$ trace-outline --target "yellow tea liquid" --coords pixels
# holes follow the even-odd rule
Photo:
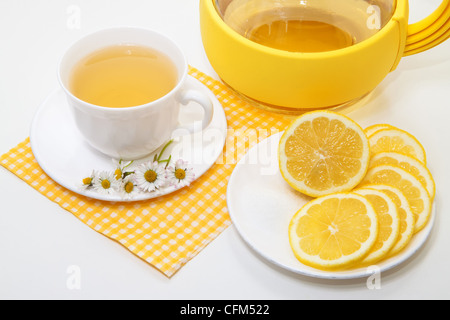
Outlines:
[[[348,33],[335,26],[324,22],[316,21],[288,20],[277,20],[257,27],[249,31],[245,37],[257,43],[277,49],[294,52],[317,52],[330,51],[344,48],[353,45],[353,37]]]
[[[155,49],[143,46],[129,45],[117,45],[103,48],[90,54],[79,61],[74,67],[71,74],[69,85],[71,92],[78,98],[86,102],[99,106],[113,108],[123,108],[137,106],[154,101],[166,95],[176,86],[178,79],[176,67],[169,57]]]
[[[332,51],[345,48],[353,45],[371,37],[384,25],[386,19],[377,13],[381,12],[370,8],[370,3],[365,0],[321,0],[311,1],[289,0],[234,0],[221,10],[225,10],[223,19],[231,28],[243,36],[259,44],[276,49],[292,52],[321,52]]]

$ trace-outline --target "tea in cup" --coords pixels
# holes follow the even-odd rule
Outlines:
[[[157,100],[170,92],[176,86],[178,79],[176,67],[167,55],[153,48],[131,44],[118,44],[96,50],[79,61],[73,68],[69,82],[69,88],[72,94],[81,100],[95,105],[112,108],[124,108],[138,106]]]
[[[71,46],[64,55],[59,65],[58,74],[60,83],[65,93],[77,127],[85,139],[92,147],[106,155],[116,159],[132,160],[144,157],[152,153],[169,140],[175,130],[182,127],[187,128],[192,132],[205,129],[212,119],[213,107],[209,98],[200,91],[185,88],[188,66],[185,56],[175,43],[165,36],[153,31],[139,28],[124,27],[102,30],[84,37]],[[198,102],[204,111],[201,129],[179,124],[180,105],[185,105],[191,101]]]

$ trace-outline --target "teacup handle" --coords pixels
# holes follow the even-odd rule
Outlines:
[[[184,106],[188,104],[188,103],[192,101],[197,103],[203,108],[204,112],[203,118],[201,122],[201,127],[195,125],[195,122],[189,124],[179,125],[176,130],[181,130],[179,129],[186,130],[192,134],[204,130],[210,123],[212,119],[213,115],[213,104],[210,98],[204,94],[198,91],[189,89],[191,90],[186,90],[181,92],[179,96],[179,102]]]
[[[434,47],[448,39],[450,36],[450,0],[443,0],[440,6],[428,17],[416,23],[409,25],[407,31],[406,48],[405,46],[404,56],[416,54],[425,51]]]

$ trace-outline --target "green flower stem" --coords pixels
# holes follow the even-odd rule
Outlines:
[[[124,169],[132,165],[134,161],[133,159],[132,161],[129,161],[131,162],[122,169]]]
[[[169,164],[171,160],[171,154],[168,159],[164,160],[159,160],[158,163],[166,163],[166,165],[165,167],[166,169]]]
[[[167,148],[173,141],[174,140],[170,140],[163,148],[161,152],[157,158],[156,161],[161,162],[166,162],[164,161],[160,161],[161,158],[164,152]],[[155,156],[156,158],[156,155]]]

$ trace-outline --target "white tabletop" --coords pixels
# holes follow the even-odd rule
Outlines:
[[[437,188],[436,204],[437,220],[430,239],[416,256],[400,267],[381,275],[380,288],[369,290],[366,279],[332,282],[307,278],[282,270],[261,258],[246,245],[232,225],[170,279],[114,242],[96,233],[69,213],[34,190],[4,168],[0,167],[0,299],[300,299],[450,299],[450,256],[448,248],[450,241],[450,202],[445,198],[450,196],[450,99],[450,40],[442,45],[422,54],[404,58],[396,71],[388,75],[373,94],[368,104],[349,115],[363,126],[383,122],[392,124],[412,132],[421,140],[427,151],[429,167],[435,177]],[[86,34],[102,28],[123,25],[139,26],[159,30],[177,41],[186,54],[190,64],[213,77],[217,78],[203,50],[199,27],[198,0],[78,0],[69,1],[47,0],[1,0],[0,6],[0,154],[4,153],[29,136],[29,129],[35,110],[45,97],[57,87],[56,66],[58,60],[69,44]],[[438,6],[440,0],[416,0],[411,2],[411,21],[417,21]],[[80,272],[80,287],[75,289],[66,283],[72,273],[74,265]]]

